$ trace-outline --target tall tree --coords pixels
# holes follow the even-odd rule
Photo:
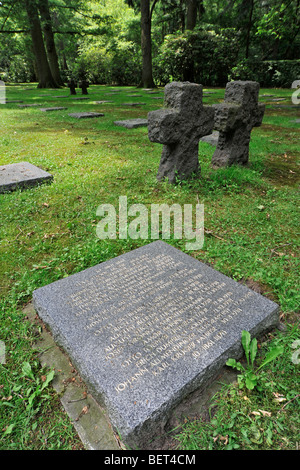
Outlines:
[[[136,10],[140,9],[141,15],[141,38],[142,60],[142,76],[140,86],[147,88],[151,88],[155,86],[153,78],[152,63],[152,48],[151,25],[152,16],[156,3],[157,5],[158,0],[153,0],[151,5],[150,0],[125,0],[128,5]]]
[[[198,4],[198,0],[187,0],[186,2],[187,6],[186,23],[186,29],[188,30],[192,30],[195,28],[197,20]]]
[[[48,0],[38,0],[38,7],[41,17],[42,23],[42,27],[44,34],[46,48],[47,52],[47,56],[49,64],[53,78],[58,85],[63,85],[63,82],[61,78],[59,67],[58,59],[54,37],[52,26],[52,20],[50,12]]]
[[[39,81],[38,88],[57,88],[58,86],[53,77],[51,71],[48,61],[43,38],[42,30],[38,13],[38,9],[35,0],[25,0],[25,7],[29,23],[31,37],[32,39],[32,44],[36,62],[36,67]]]
[[[155,86],[154,84],[152,68],[152,51],[151,28],[151,19],[150,4],[150,0],[141,0],[141,37],[142,59],[142,75],[141,86],[147,88],[151,88]]]

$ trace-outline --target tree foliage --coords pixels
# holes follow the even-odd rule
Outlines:
[[[138,84],[148,87],[167,82],[172,79],[182,79],[214,85],[224,85],[228,78],[257,76],[258,81],[265,80],[275,85],[286,83],[300,77],[299,66],[300,34],[300,0],[93,0],[88,2],[84,0],[0,0],[0,74],[2,79],[16,81],[38,81],[40,86],[59,86],[71,76],[75,78],[83,73],[92,81],[101,83]],[[296,76],[287,77],[291,73]]]

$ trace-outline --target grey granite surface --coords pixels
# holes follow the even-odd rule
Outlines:
[[[135,119],[130,119],[118,121],[114,121],[114,124],[118,126],[124,127],[129,129],[147,126],[148,122],[147,119],[137,118]]]
[[[33,295],[34,306],[40,317],[50,328],[56,341],[65,349],[97,401],[106,408],[113,426],[120,434],[124,442],[132,448],[144,448],[147,443],[167,421],[171,410],[193,391],[204,386],[224,365],[229,357],[238,358],[242,354],[241,341],[242,330],[248,330],[254,336],[274,327],[279,321],[278,305],[162,241],[157,241],[36,290]]]
[[[38,185],[42,183],[52,181],[53,176],[47,172],[27,162],[19,162],[21,163],[16,163],[0,166],[0,193],[2,193],[15,190],[15,189],[29,187]]]

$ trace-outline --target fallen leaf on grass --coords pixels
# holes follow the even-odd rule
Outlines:
[[[271,412],[268,412],[264,410],[259,409],[259,413],[260,411],[263,416],[267,416],[270,417],[272,415]]]
[[[273,391],[274,398],[275,396],[274,401],[275,401],[279,403],[286,401],[286,397],[285,399],[284,396],[278,393],[274,392]]]
[[[256,416],[261,416],[261,415],[265,417],[267,416],[269,417],[271,416],[271,412],[268,412],[264,410],[259,409],[258,411],[253,411],[249,414]]]

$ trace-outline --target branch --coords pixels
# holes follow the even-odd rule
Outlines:
[[[150,21],[151,21],[154,9],[158,1],[159,0],[154,0],[154,1],[151,7],[150,14]]]
[[[0,35],[1,33],[10,34],[24,33],[28,33],[30,32],[29,28],[28,30],[0,30]]]
[[[71,31],[64,31],[54,30],[53,33],[58,34],[78,35],[84,36],[89,35],[100,35],[104,33],[100,32],[93,31],[89,32]],[[28,33],[30,32],[29,28],[28,30],[0,30],[0,36],[1,34],[1,33],[8,34]]]
[[[9,17],[15,5],[16,1],[14,1],[10,8],[6,17],[4,20],[3,24],[2,24],[0,32],[1,31],[2,31],[5,25],[5,24]]]

